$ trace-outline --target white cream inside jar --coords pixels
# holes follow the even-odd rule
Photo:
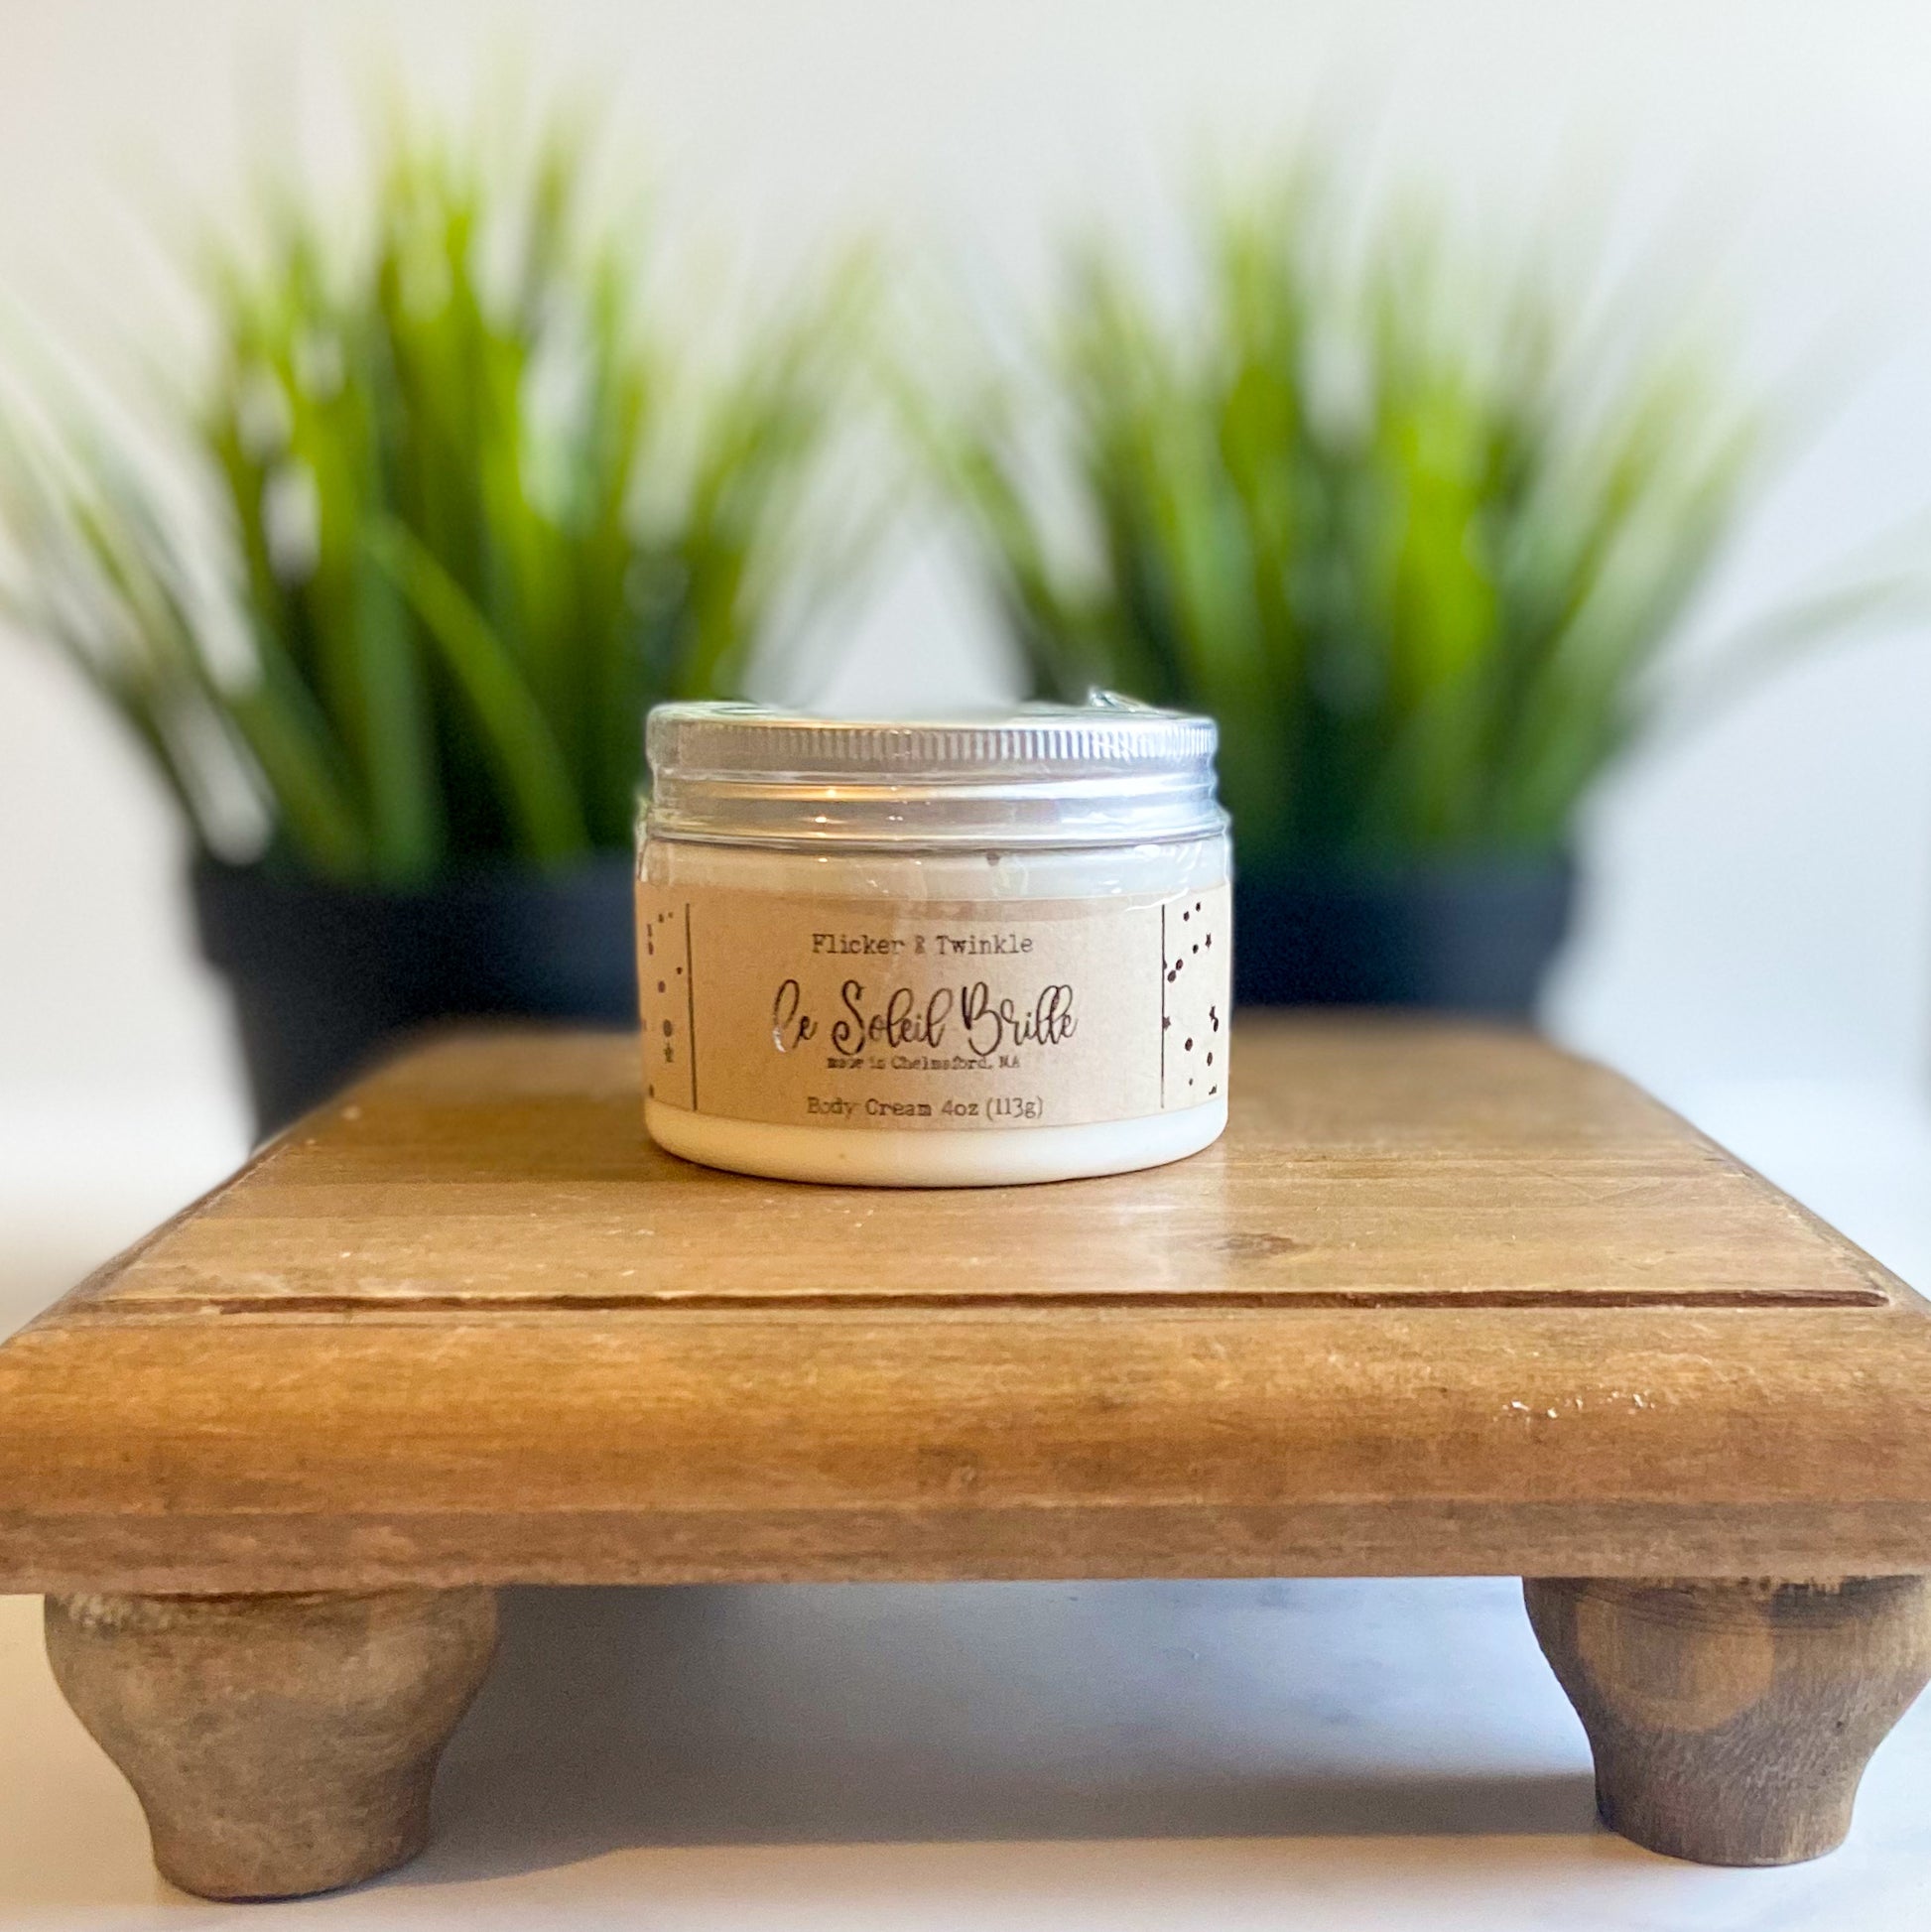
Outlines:
[[[708,1165],[794,1180],[891,1186],[1002,1185],[1121,1172],[1176,1160],[1208,1146],[1225,1127],[1230,945],[1226,826],[1215,796],[1211,721],[1112,701],[963,721],[835,721],[733,705],[661,706],[648,722],[651,798],[639,826],[638,946],[648,1131],[668,1151]]]

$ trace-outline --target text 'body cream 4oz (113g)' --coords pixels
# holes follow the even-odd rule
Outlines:
[[[895,1186],[1001,1185],[1098,1175],[1164,1164],[1209,1146],[1226,1123],[1230,944],[1227,825],[1216,797],[1211,720],[1105,701],[955,721],[855,721],[793,715],[735,703],[661,706],[646,727],[652,791],[640,827],[637,906],[647,1128],[665,1149],[699,1163],[786,1179]]]

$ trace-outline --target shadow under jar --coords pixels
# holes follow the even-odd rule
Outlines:
[[[1225,1127],[1230,945],[1226,821],[1216,799],[1212,721],[1115,701],[956,720],[858,721],[791,715],[741,704],[662,706],[648,719],[651,795],[639,829],[638,941],[647,1129],[666,1150],[708,1165],[786,1179],[891,1186],[962,1186],[1041,1182],[1157,1166],[1206,1148]]]

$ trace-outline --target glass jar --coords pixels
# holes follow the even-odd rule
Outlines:
[[[700,1163],[780,1178],[891,1186],[994,1185],[1092,1176],[1163,1164],[1206,1148],[1225,1126],[1230,950],[1228,841],[1215,787],[1213,721],[1110,700],[961,721],[838,721],[726,703],[660,706],[647,722],[650,798],[640,825],[637,907],[647,1129],[665,1149]]]

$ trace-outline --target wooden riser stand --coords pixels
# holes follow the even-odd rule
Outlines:
[[[1229,1134],[1196,1158],[1144,1174],[998,1192],[872,1193],[755,1181],[678,1163],[641,1134],[637,1043],[622,1036],[518,1032],[453,1036],[409,1054],[273,1144],[244,1172],[0,1348],[0,1590],[46,1594],[49,1656],[64,1694],[141,1796],[162,1872],[211,1898],[296,1896],[369,1878],[421,1848],[437,1757],[489,1667],[500,1584],[1523,1574],[1532,1627],[1591,1738],[1604,1820],[1644,1847],[1701,1863],[1765,1866],[1819,1857],[1843,1839],[1865,1763],[1931,1673],[1931,1308],[1856,1249],[1619,1079],[1520,1035],[1457,1026],[1248,1021],[1235,1029]]]

